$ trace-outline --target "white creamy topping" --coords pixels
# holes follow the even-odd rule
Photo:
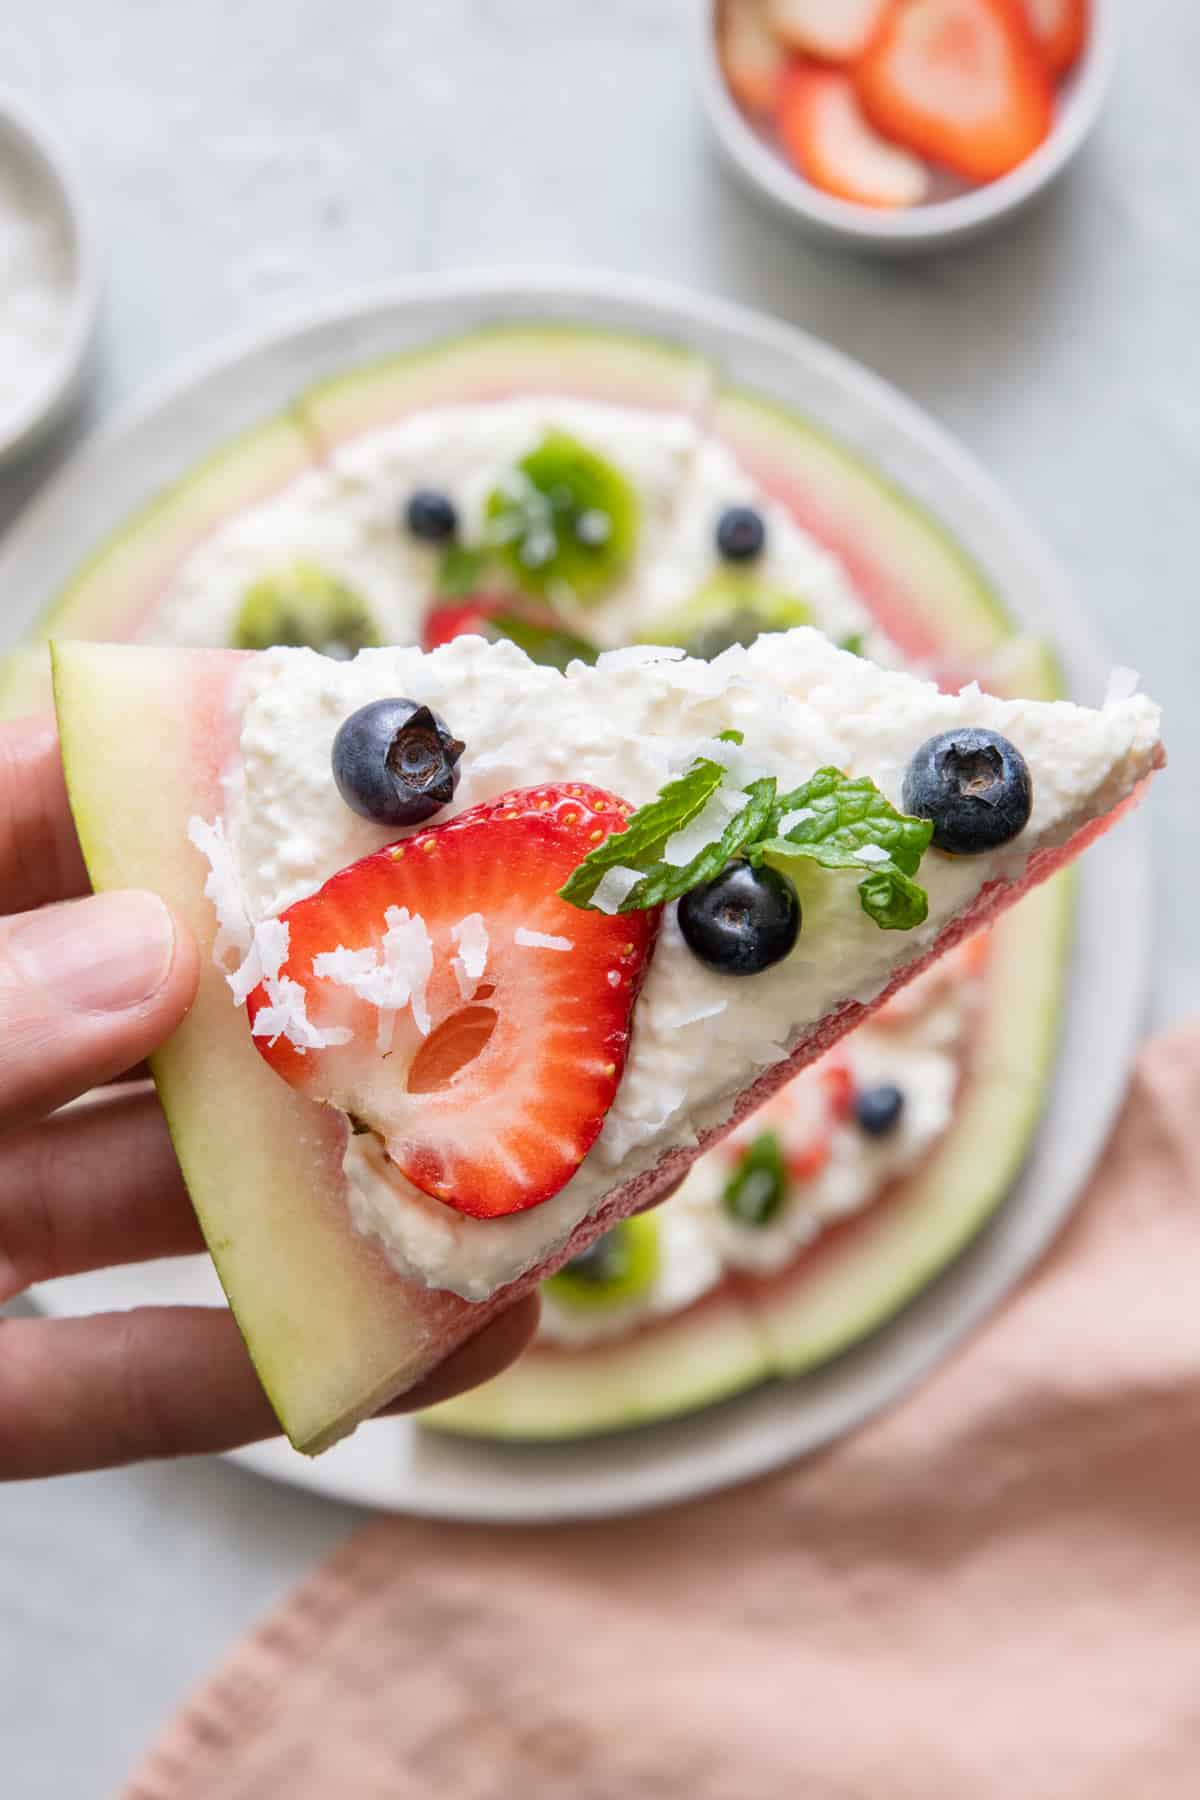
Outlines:
[[[367,604],[382,642],[417,642],[434,593],[439,550],[413,538],[402,523],[403,502],[416,487],[434,487],[452,498],[468,545],[482,538],[486,497],[549,430],[567,431],[623,472],[637,493],[641,528],[632,566],[597,605],[573,606],[569,596],[557,596],[583,636],[617,648],[601,659],[614,670],[680,655],[675,649],[627,644],[692,596],[717,570],[713,536],[720,513],[731,502],[755,501],[768,521],[768,546],[754,576],[810,605],[814,623],[836,638],[862,632],[875,659],[894,662],[895,655],[855,596],[839,566],[779,507],[759,495],[727,450],[686,416],[549,397],[429,410],[336,450],[327,466],[306,472],[273,499],[236,515],[186,558],[150,626],[156,641],[218,646],[230,643],[243,598],[253,582],[308,562],[354,589]]]
[[[599,1139],[570,1183],[549,1202],[522,1214],[486,1221],[464,1217],[378,1169],[357,1137],[346,1154],[356,1224],[379,1238],[396,1267],[433,1285],[481,1299],[552,1252],[611,1188],[654,1164],[668,1145],[686,1144],[726,1118],[738,1093],[843,1001],[876,997],[899,956],[913,960],[987,880],[1016,877],[1033,849],[1064,842],[1081,822],[1115,804],[1147,769],[1157,742],[1157,709],[1140,696],[1092,713],[1065,703],[1006,702],[974,692],[957,697],[836,650],[817,632],[800,630],[731,650],[712,663],[672,661],[616,670],[575,666],[566,674],[532,664],[513,646],[459,638],[427,658],[410,648],[370,651],[343,665],[304,651],[271,651],[247,666],[240,760],[229,778],[226,828],[251,916],[274,914],[395,834],[348,811],[329,776],[332,738],[344,717],[369,701],[401,693],[438,709],[466,744],[456,798],[441,818],[515,787],[556,780],[594,782],[638,806],[658,793],[665,765],[681,766],[730,727],[744,732],[746,762],[792,787],[827,763],[871,778],[898,805],[905,767],[926,737],[966,722],[1000,730],[1019,746],[1034,776],[1032,822],[1012,845],[977,858],[926,857],[919,878],[929,891],[930,919],[898,942],[862,914],[851,874],[795,864],[805,925],[792,957],[763,976],[737,982],[707,969],[688,951],[668,908],[637,1009],[629,1062]]]
[[[466,1001],[472,997],[486,970],[489,944],[488,932],[481,913],[474,913],[466,916],[451,928],[451,939],[459,948],[452,964],[462,999]]]

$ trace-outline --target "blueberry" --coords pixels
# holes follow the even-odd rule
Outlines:
[[[332,750],[333,780],[346,804],[359,815],[382,824],[398,826],[419,824],[450,802],[459,778],[458,760],[466,746],[454,738],[443,720],[428,708],[405,698],[389,698],[370,703],[350,715],[337,731]]]
[[[904,1093],[896,1085],[888,1083],[865,1088],[859,1091],[854,1100],[854,1113],[857,1124],[867,1136],[876,1138],[888,1135],[898,1124],[904,1108]]]
[[[906,813],[933,822],[932,845],[951,854],[966,855],[989,851],[1014,839],[1028,823],[1032,806],[1032,784],[1028,766],[1016,747],[1002,735],[982,728],[965,727],[932,737],[919,748],[908,766],[903,785],[903,803]]]
[[[405,515],[407,526],[413,536],[425,542],[441,544],[451,541],[456,536],[458,528],[458,515],[452,500],[440,491],[422,489],[414,492],[408,500]]]
[[[695,956],[718,972],[752,976],[786,957],[795,944],[801,926],[801,910],[795,888],[785,876],[765,865],[756,870],[744,861],[734,861],[715,879],[690,891],[679,901],[678,916],[682,935]]]
[[[741,563],[757,559],[765,548],[766,528],[761,514],[751,506],[738,505],[729,507],[721,515],[716,526],[716,548],[722,559],[728,562]]]

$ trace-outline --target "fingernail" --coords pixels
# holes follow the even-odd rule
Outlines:
[[[51,906],[31,915],[10,930],[9,951],[20,972],[60,1002],[79,1012],[117,1012],[136,1007],[152,997],[164,983],[175,953],[175,933],[171,914],[154,894],[132,891],[103,894],[84,901]]]

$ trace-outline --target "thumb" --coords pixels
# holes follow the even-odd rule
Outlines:
[[[154,894],[127,891],[59,904],[0,921],[0,1128],[50,1110],[85,1090],[110,1080],[148,1054],[179,1023],[194,999],[198,974],[195,944]]]

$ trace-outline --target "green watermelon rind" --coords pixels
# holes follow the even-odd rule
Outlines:
[[[328,455],[354,436],[393,425],[408,414],[440,404],[467,404],[522,395],[566,393],[573,397],[706,414],[713,380],[711,365],[695,351],[670,339],[621,333],[584,324],[499,323],[379,359],[305,389],[295,403],[310,432]],[[601,358],[611,354],[617,359],[615,366],[599,370]],[[637,377],[629,374],[636,357]]]
[[[527,1442],[554,1442],[659,1422],[736,1395],[768,1378],[772,1372],[768,1339],[732,1291],[724,1287],[684,1313],[641,1332],[577,1351],[532,1347],[501,1377],[419,1415],[421,1425],[453,1435]]]

